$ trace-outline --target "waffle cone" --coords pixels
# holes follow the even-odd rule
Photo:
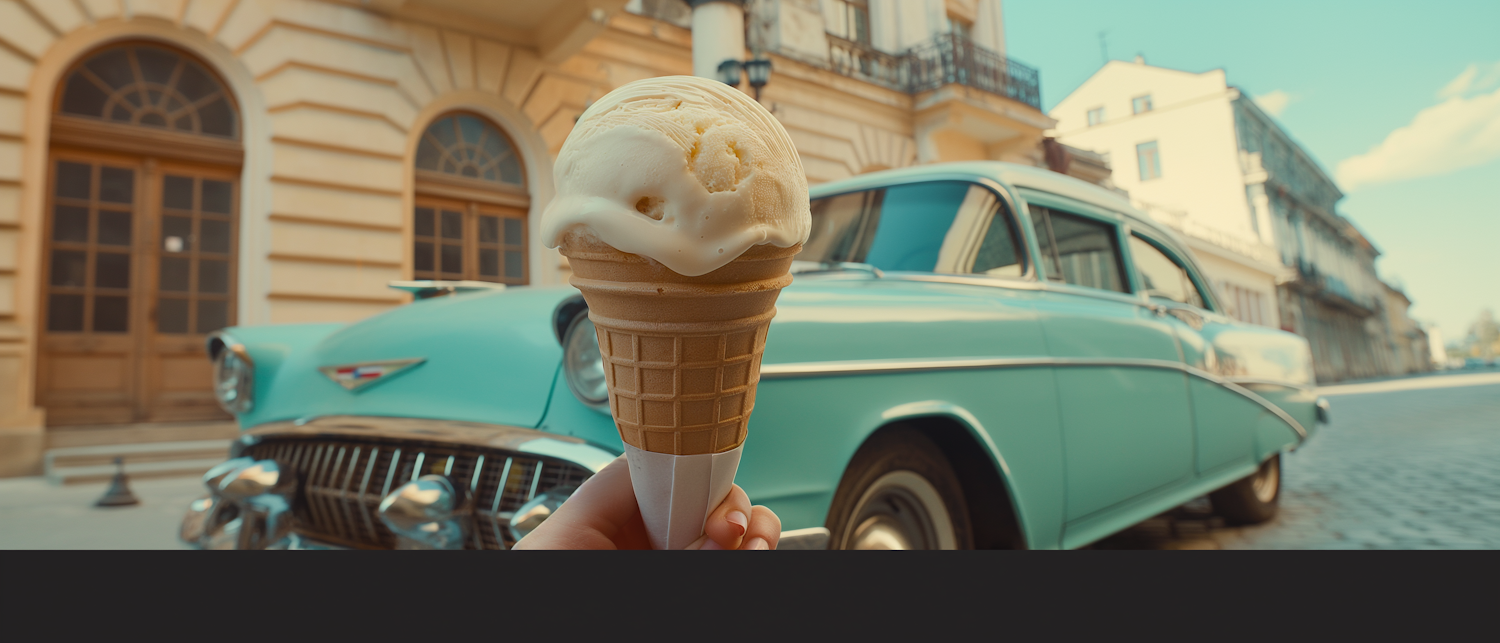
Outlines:
[[[624,442],[641,450],[672,455],[712,454],[732,450],[744,442],[758,382],[766,337],[780,290],[791,283],[790,264],[801,247],[755,246],[724,267],[699,277],[685,277],[648,258],[620,251],[597,241],[571,234],[560,247],[574,271],[570,282],[582,292],[598,336],[613,417]]]

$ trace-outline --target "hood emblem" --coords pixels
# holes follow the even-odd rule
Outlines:
[[[379,381],[383,381],[426,361],[426,357],[405,359],[365,362],[345,365],[318,367],[321,372],[336,383],[350,391],[357,391]]]

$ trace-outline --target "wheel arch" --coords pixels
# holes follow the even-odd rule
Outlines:
[[[1024,519],[1018,510],[1009,468],[993,441],[975,416],[963,408],[944,403],[922,402],[898,406],[882,414],[883,423],[865,437],[856,452],[863,449],[883,433],[901,430],[912,430],[931,440],[949,461],[964,491],[976,549],[1024,549],[1028,547]]]

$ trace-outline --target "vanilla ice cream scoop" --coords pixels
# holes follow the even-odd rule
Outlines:
[[[686,75],[643,79],[614,89],[587,109],[563,145],[555,166],[557,195],[541,216],[541,240],[550,247],[558,247],[570,231],[586,231],[617,250],[651,258],[683,276],[700,276],[727,265],[753,246],[764,244],[785,248],[806,242],[811,226],[807,183],[800,159],[786,131],[764,107],[734,88],[714,80]]]

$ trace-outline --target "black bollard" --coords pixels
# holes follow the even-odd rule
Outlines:
[[[114,462],[117,467],[117,472],[113,478],[107,492],[93,505],[97,507],[106,507],[127,506],[141,504],[138,499],[131,491],[128,486],[128,479],[124,471],[122,457],[115,457]]]

